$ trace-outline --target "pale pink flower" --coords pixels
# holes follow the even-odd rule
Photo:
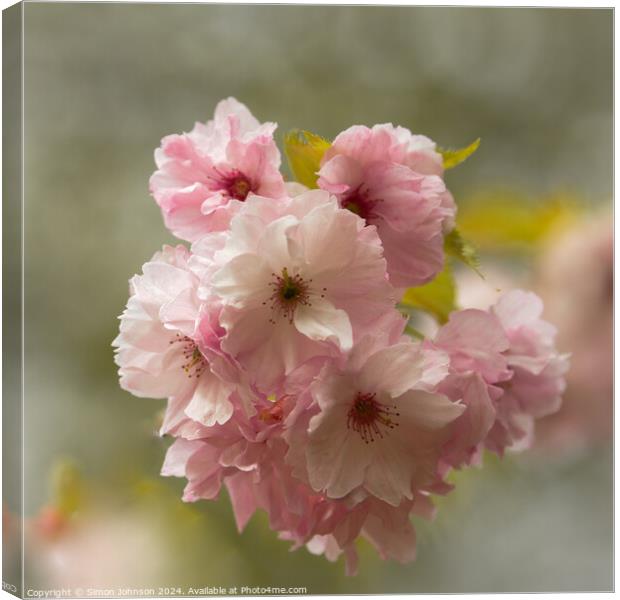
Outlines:
[[[150,178],[150,190],[161,209],[165,224],[178,238],[193,241],[208,231],[226,229],[232,215],[251,192],[274,198],[285,195],[284,183],[280,171],[280,155],[273,138],[276,125],[272,123],[260,124],[243,104],[230,97],[217,105],[213,119],[205,124],[197,122],[191,132],[166,136],[154,154],[158,169]]]
[[[486,311],[472,309],[451,312],[448,322],[439,329],[432,342],[426,342],[427,347],[438,348],[448,353],[450,357],[450,375],[440,383],[437,390],[453,399],[460,399],[466,408],[464,412],[454,423],[450,440],[443,449],[442,458],[445,462],[453,466],[479,462],[481,445],[496,420],[496,410],[491,398],[502,392],[490,387],[495,383],[509,379],[512,375],[505,357],[503,353],[509,348],[509,342],[499,319]]]
[[[491,310],[501,321],[510,342],[510,349],[505,353],[513,375],[511,380],[500,385],[504,392],[497,402],[498,417],[486,441],[486,446],[500,454],[507,445],[517,450],[531,445],[534,420],[558,411],[566,385],[564,376],[569,366],[568,355],[559,353],[555,347],[556,328],[542,319],[543,303],[534,293],[520,290],[514,290],[501,297]]]
[[[216,498],[224,483],[229,492],[239,531],[243,529],[254,512],[260,507],[268,513],[271,527],[276,531],[292,532],[290,538],[300,543],[305,543],[326,513],[324,501],[318,511],[317,506],[323,499],[306,485],[292,477],[290,468],[284,461],[287,446],[282,437],[284,423],[294,404],[292,397],[283,396],[275,402],[259,395],[254,398],[255,413],[251,417],[241,408],[239,402],[233,397],[235,409],[232,417],[224,424],[203,429],[199,438],[188,440],[179,437],[169,449],[161,475],[183,477],[188,480],[183,497],[186,502]]]
[[[303,363],[317,356],[335,356],[351,348],[355,339],[372,330],[386,312],[394,311],[394,292],[387,279],[381,245],[374,227],[365,227],[363,221],[351,212],[340,209],[336,201],[323,191],[316,190],[298,195],[286,202],[276,203],[261,197],[251,197],[233,220],[224,248],[213,253],[213,260],[222,266],[205,268],[211,275],[203,281],[205,294],[215,294],[224,305],[219,319],[227,332],[222,341],[222,348],[240,362],[247,371],[254,375],[260,388],[269,391],[280,379]],[[199,254],[202,242],[193,249]]]
[[[231,382],[223,380],[216,373],[225,371],[225,359],[218,355],[219,337],[216,307],[206,305],[197,298],[199,278],[188,268],[189,251],[182,246],[173,247],[165,246],[162,252],[156,253],[152,260],[143,265],[143,273],[134,277],[130,282],[131,296],[121,317],[120,332],[113,344],[116,348],[115,360],[119,368],[120,383],[123,388],[140,397],[170,398],[171,406],[180,407],[205,426],[227,420],[233,412],[229,397],[235,388]]]
[[[451,439],[444,448],[443,460],[454,466],[478,462],[482,446],[502,455],[506,448],[519,449],[529,444],[535,419],[558,410],[565,385],[563,376],[568,366],[566,355],[559,355],[554,345],[555,329],[549,323],[541,319],[542,303],[536,294],[515,290],[501,296],[497,303],[488,311],[470,309],[452,313],[448,323],[439,330],[433,342],[426,345],[444,350],[450,355],[450,374],[437,388],[452,399],[460,398],[468,410],[455,422]]]
[[[427,138],[406,135],[407,130],[386,125],[376,125],[371,129],[361,126],[354,126],[339,134],[323,157],[318,182],[319,187],[337,195],[341,205],[359,215],[369,224],[375,225],[383,244],[391,281],[397,288],[419,285],[430,281],[443,267],[443,235],[453,224],[455,205],[440,176],[443,169],[437,161],[442,159]]]
[[[464,407],[450,401],[445,396],[425,391],[447,375],[448,356],[441,352],[423,349],[419,344],[403,342],[377,351],[362,359],[354,355],[342,369],[329,363],[311,387],[312,395],[321,411],[310,420],[307,450],[307,467],[309,480],[314,490],[323,491],[331,498],[341,498],[359,488],[395,507],[405,498],[412,499],[412,490],[434,482],[439,449],[446,438],[447,426],[463,412]]]
[[[336,559],[343,551],[347,558],[347,572],[353,575],[356,569],[357,557],[354,542],[360,536],[367,537],[385,559],[392,558],[402,562],[413,560],[415,556],[415,533],[408,518],[413,513],[429,517],[434,513],[427,492],[416,490],[415,500],[405,500],[396,507],[367,494],[349,494],[347,498],[333,499],[312,489],[306,482],[295,477],[286,459],[289,438],[283,435],[290,420],[308,422],[303,418],[295,417],[295,412],[307,413],[305,400],[300,396],[282,395],[276,402],[258,394],[254,400],[255,414],[249,417],[236,400],[234,414],[225,424],[204,428],[200,437],[192,440],[178,438],[168,451],[162,475],[182,477],[188,479],[183,498],[189,502],[217,497],[223,484],[227,487],[239,530],[243,530],[256,509],[267,511],[271,528],[278,531],[281,539],[293,542],[293,550],[307,544],[310,550],[319,553],[325,552],[330,559]],[[292,390],[301,389],[303,378],[311,373],[305,366],[292,375]],[[427,368],[422,385],[429,385],[438,375]],[[437,487],[434,482],[428,489],[433,492]]]

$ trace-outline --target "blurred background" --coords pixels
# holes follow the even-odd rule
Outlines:
[[[105,587],[304,586],[311,593],[598,591],[612,589],[612,100],[612,11],[552,9],[178,5],[26,3],[25,8],[25,140],[26,322],[25,479],[26,587]],[[190,130],[195,120],[208,120],[218,100],[231,95],[246,103],[260,120],[279,121],[278,141],[290,127],[305,128],[330,138],[352,124],[392,122],[432,137],[443,147],[461,147],[481,136],[483,144],[474,156],[446,176],[459,206],[459,227],[480,248],[484,281],[472,273],[459,273],[462,305],[487,305],[501,289],[528,285],[546,299],[546,317],[560,328],[559,348],[574,355],[564,410],[541,423],[536,448],[501,461],[487,455],[484,468],[455,474],[456,490],[442,501],[436,522],[419,524],[418,561],[408,566],[383,562],[363,543],[359,576],[347,579],[342,562],[332,564],[303,550],[294,553],[268,529],[265,515],[256,515],[242,535],[237,534],[226,492],[217,503],[182,504],[182,481],[158,477],[168,441],[154,435],[164,401],[134,398],[119,388],[111,346],[128,293],[128,280],[162,244],[173,242],[147,189],[155,148],[165,134]],[[9,536],[18,506],[4,506],[5,534]]]

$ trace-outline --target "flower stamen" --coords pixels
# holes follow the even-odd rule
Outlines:
[[[254,191],[252,183],[248,177],[236,169],[226,174],[222,173],[216,169],[216,171],[221,178],[219,184],[221,187],[230,197],[240,201],[245,201],[250,192]]]
[[[271,301],[272,310],[278,313],[292,323],[297,306],[301,305],[306,306],[311,306],[310,295],[310,285],[313,279],[305,280],[300,274],[290,275],[286,266],[280,275],[272,273],[274,280],[269,284],[272,289],[272,293],[269,299],[262,304],[265,305]],[[275,319],[272,317],[269,321],[275,325]],[[327,291],[324,287],[322,291]]]
[[[188,378],[196,377],[197,379],[203,373],[208,363],[204,356],[194,341],[189,336],[181,336],[181,334],[177,333],[176,338],[170,341],[169,344],[179,343],[182,344],[182,350],[185,361],[181,366]]]
[[[377,401],[375,393],[365,393],[358,392],[347,416],[347,428],[352,429],[358,433],[366,444],[373,442],[377,439],[382,439],[386,433],[398,426],[397,418],[401,414],[395,411],[396,405],[387,406]]]
[[[238,200],[245,200],[252,188],[251,184],[247,178],[242,176],[235,179],[229,186],[229,194],[234,198]]]

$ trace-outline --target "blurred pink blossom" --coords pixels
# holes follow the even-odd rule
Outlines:
[[[540,451],[577,452],[609,442],[613,431],[613,243],[612,214],[606,210],[601,210],[583,218],[549,238],[536,265],[534,287],[543,299],[547,310],[558,330],[558,344],[571,353],[571,369],[567,376],[567,386],[562,407],[557,413],[542,420],[536,445]]]

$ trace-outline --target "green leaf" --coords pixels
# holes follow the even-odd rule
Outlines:
[[[438,149],[443,158],[443,165],[445,169],[450,169],[458,165],[463,162],[477,150],[480,144],[480,138],[478,138],[467,147],[455,150],[451,149]]]
[[[479,268],[480,262],[477,251],[473,244],[463,238],[459,231],[455,228],[444,238],[444,249],[446,254],[454,257],[468,266],[480,274]]]
[[[422,310],[432,315],[440,324],[447,322],[450,313],[456,309],[455,299],[456,295],[455,282],[449,260],[446,260],[444,268],[433,281],[425,285],[407,289],[400,304]]]
[[[297,181],[310,188],[317,188],[317,173],[320,168],[320,163],[325,151],[331,146],[330,142],[319,136],[307,131],[295,129],[287,133],[284,140],[285,151],[291,170]]]

